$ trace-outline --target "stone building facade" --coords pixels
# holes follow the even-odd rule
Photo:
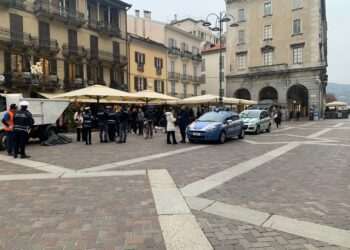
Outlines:
[[[127,17],[126,12],[132,6],[121,1],[100,0],[0,0],[0,74],[5,78],[0,87],[3,91],[18,92],[22,93],[26,96],[32,96],[36,91],[47,92],[68,91],[95,84],[101,84],[116,88],[127,90],[127,36],[126,23]],[[43,74],[39,76],[32,75],[31,65],[39,62],[42,64]]]
[[[327,30],[325,0],[226,0],[227,13],[233,15],[240,26],[234,29],[227,27],[227,66],[226,70],[227,88],[227,95],[239,98],[257,100],[263,103],[274,103],[284,106],[294,113],[300,111],[302,116],[307,116],[310,109],[322,116],[324,109],[324,100],[327,75]]]

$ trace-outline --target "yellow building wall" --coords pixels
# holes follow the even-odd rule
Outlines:
[[[153,91],[154,91],[154,81],[159,80],[164,81],[164,94],[168,93],[167,92],[167,52],[166,48],[163,48],[159,46],[151,45],[150,44],[133,38],[129,46],[129,77],[130,75],[129,84],[129,92],[136,92],[135,87],[135,81],[134,77],[137,76],[147,78],[147,89]],[[137,71],[137,64],[135,60],[135,52],[137,52],[145,54],[145,63],[143,72]],[[163,67],[160,75],[156,75],[156,69],[154,65],[154,59],[155,57],[163,59]]]

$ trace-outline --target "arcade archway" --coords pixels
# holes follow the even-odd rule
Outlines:
[[[251,96],[250,92],[246,89],[242,88],[243,89],[239,89],[234,93],[234,97],[240,99],[251,100]]]
[[[266,101],[270,101],[277,104],[278,100],[278,93],[276,89],[272,87],[268,86],[270,87],[266,87],[260,90],[259,97],[259,102]]]
[[[294,117],[299,111],[301,116],[302,117],[307,117],[308,115],[309,98],[309,94],[307,88],[304,86],[300,84],[292,86],[288,89],[287,94],[287,98],[289,111],[293,111]]]

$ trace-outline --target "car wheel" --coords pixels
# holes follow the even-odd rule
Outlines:
[[[258,135],[260,134],[260,127],[259,125],[256,129],[255,134]]]
[[[270,133],[271,131],[271,124],[269,124],[267,129],[266,130],[267,133]]]
[[[226,135],[224,131],[222,131],[219,136],[219,139],[218,140],[220,144],[224,144],[226,141]]]
[[[244,139],[245,135],[245,131],[246,130],[242,129],[238,137],[240,139]]]

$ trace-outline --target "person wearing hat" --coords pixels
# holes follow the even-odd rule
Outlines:
[[[31,113],[27,110],[29,105],[29,103],[25,100],[20,102],[20,110],[14,113],[13,125],[14,137],[14,158],[17,158],[19,153],[21,156],[21,158],[29,158],[30,156],[25,154],[25,148],[28,136],[29,130],[34,124],[34,120]]]
[[[107,129],[109,141],[113,142],[115,141],[116,133],[116,128],[117,118],[116,113],[113,109],[112,106],[107,106]]]
[[[90,107],[86,106],[88,107],[85,107],[83,115],[83,127],[85,131],[86,135],[86,145],[91,145],[91,135],[93,123],[94,118],[91,112]]]
[[[17,110],[17,106],[16,104],[12,104],[11,103],[10,108],[5,114],[2,120],[2,122],[5,126],[4,129],[6,133],[6,146],[9,157],[13,155],[14,142],[13,123],[14,114]]]

